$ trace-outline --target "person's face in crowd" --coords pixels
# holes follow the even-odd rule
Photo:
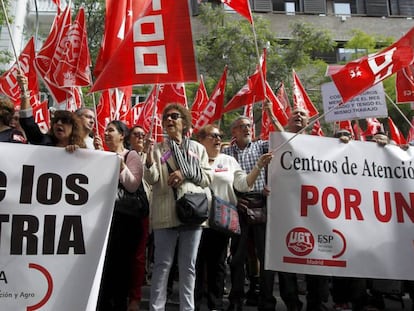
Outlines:
[[[166,111],[163,115],[162,125],[169,137],[173,138],[177,137],[177,138],[182,136],[183,130],[183,124],[182,117],[179,111],[175,109],[171,109],[171,110]]]
[[[51,126],[53,135],[54,135],[59,143],[61,143],[65,144],[69,142],[73,131],[74,121],[75,123],[72,113],[68,111],[56,111],[54,114],[52,121],[52,125]]]
[[[218,129],[217,128],[213,128],[211,129],[206,131],[206,136],[201,139],[200,138],[200,143],[204,145],[208,154],[210,157],[214,157],[218,155],[220,153],[221,149],[222,135]]]
[[[144,139],[146,134],[144,130],[143,129],[139,127],[136,127],[132,129],[130,133],[130,144],[132,148],[138,152],[140,152],[143,150],[144,146]]]
[[[293,110],[290,117],[288,121],[288,130],[291,132],[296,133],[298,132],[308,125],[309,120],[307,111],[302,108],[298,108],[294,110]]]
[[[94,112],[88,109],[84,109],[82,112],[81,117],[82,124],[88,132],[92,132],[94,128],[95,122],[95,116]]]
[[[234,127],[232,129],[232,136],[235,137],[237,145],[240,147],[244,147],[250,143],[252,139],[252,132],[251,125],[252,127],[250,120],[246,119],[242,119],[238,120]]]
[[[106,128],[104,134],[104,136],[105,142],[110,151],[115,151],[121,145],[123,145],[124,137],[124,135],[118,131],[117,127],[113,124],[109,124]]]
[[[9,124],[10,127],[15,128],[20,128],[19,117],[19,111],[15,111],[11,120]]]

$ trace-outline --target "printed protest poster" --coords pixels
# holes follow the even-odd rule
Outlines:
[[[373,86],[361,94],[354,97],[346,103],[340,104],[342,100],[336,87],[333,81],[322,85],[321,89],[324,111],[326,113],[325,118],[326,122],[331,122],[347,120],[360,119],[375,117],[388,117],[388,112],[386,104],[384,88],[382,83],[379,83]]]
[[[287,133],[272,133],[270,142],[274,155],[269,170],[270,195],[268,199],[268,218],[266,240],[266,269],[309,274],[405,280],[414,280],[414,271],[411,266],[414,261],[414,154],[412,146],[407,151],[393,145],[380,146],[373,142],[352,141],[347,144],[341,143],[339,139]]]
[[[0,304],[2,310],[33,310],[52,311],[95,310],[101,272],[98,267],[103,258],[105,241],[109,228],[119,176],[119,160],[115,153],[92,150],[77,150],[72,153],[66,152],[64,148],[5,143],[1,143],[0,162]]]

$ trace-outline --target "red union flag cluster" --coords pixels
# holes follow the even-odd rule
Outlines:
[[[332,79],[336,86],[342,98],[342,103],[346,102],[355,96],[363,92],[372,86],[382,81],[388,77],[406,67],[412,63],[414,59],[414,27],[409,32],[392,45],[377,53],[352,61],[347,64],[337,72],[332,75]]]
[[[197,81],[197,77],[188,5],[187,0],[170,1],[164,0],[152,0],[148,5],[144,6],[125,38],[111,57],[109,62],[105,67],[92,88],[92,92],[105,89],[136,84],[191,82]]]

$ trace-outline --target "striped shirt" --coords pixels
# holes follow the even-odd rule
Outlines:
[[[261,155],[268,152],[269,148],[269,144],[268,141],[259,140],[249,143],[244,149],[240,149],[237,144],[233,144],[223,150],[223,153],[232,156],[236,158],[240,165],[243,170],[248,174],[254,167]],[[256,180],[253,187],[253,191],[257,191],[262,192],[266,183],[266,174],[265,170],[261,170],[260,174]]]

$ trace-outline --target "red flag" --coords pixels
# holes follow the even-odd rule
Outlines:
[[[40,129],[43,133],[47,133],[50,128],[50,117],[48,107],[48,102],[47,100],[40,103],[40,102],[36,105],[33,108],[33,116],[35,121],[38,125]]]
[[[140,13],[149,6],[149,1],[118,0],[106,0],[106,4],[105,23],[103,39],[96,62],[94,73],[95,77],[98,77],[117,49],[123,41],[127,33],[131,28],[134,20],[138,18]]]
[[[233,9],[238,13],[247,19],[252,25],[253,21],[253,20],[251,12],[249,0],[222,0],[223,3],[227,5]]]
[[[279,101],[282,105],[287,116],[289,117],[291,113],[291,107],[290,105],[288,96],[284,86],[284,85],[283,81],[280,86],[276,95]]]
[[[266,91],[267,97],[272,103],[272,109],[275,116],[279,122],[282,126],[286,126],[287,125],[289,116],[286,113],[285,108],[278,98],[274,93],[267,81],[266,82]],[[276,130],[273,128],[273,124],[272,126],[272,130]]]
[[[99,76],[92,88],[92,92],[104,89],[136,84],[163,83],[190,82],[197,81],[197,77],[189,12],[187,0],[172,1],[162,0],[151,2],[150,6],[139,15],[132,27]]]
[[[403,103],[414,102],[414,70],[413,65],[410,65],[397,72],[396,77],[396,103]]]
[[[65,102],[69,98],[73,95],[69,89],[61,88],[57,86],[53,83],[50,83],[48,79],[44,79],[47,77],[52,64],[52,59],[54,56],[63,35],[69,28],[71,24],[71,12],[69,7],[67,7],[64,12],[56,17],[52,26],[51,32],[47,38],[35,59],[35,67],[40,76],[42,77],[46,85],[54,99],[59,103]],[[65,50],[63,46],[59,48],[60,53]]]
[[[202,111],[198,120],[194,127],[194,133],[197,133],[198,130],[204,126],[213,122],[220,119],[223,113],[224,97],[227,75],[227,66],[225,66],[224,71],[220,79],[212,93],[208,102],[205,109]]]
[[[230,100],[226,105],[223,110],[223,113],[240,108],[241,107],[242,107],[248,103],[252,102],[253,98],[253,95],[251,90],[249,86],[249,84],[245,84]]]
[[[355,122],[353,126],[353,130],[355,135],[355,140],[364,141],[366,141],[367,140],[365,135],[361,128],[359,127],[358,123]]]
[[[110,93],[112,93],[111,107],[112,115],[112,120],[118,120],[122,121],[129,127],[131,126],[130,121],[131,98],[132,94],[132,86],[128,86],[123,88],[110,89]]]
[[[131,108],[130,113],[130,123],[132,126],[139,125],[138,120],[141,113],[143,109],[144,102],[141,102],[136,104]]]
[[[39,89],[38,80],[34,65],[35,53],[34,41],[33,36],[29,41],[19,57],[19,64],[21,69],[26,76],[28,80],[28,90],[30,93],[30,102],[31,106],[39,105]],[[17,108],[20,107],[21,100],[20,95],[21,91],[16,78],[19,69],[16,62],[13,66],[0,77],[0,93],[1,93],[9,97]]]
[[[80,87],[72,87],[71,89],[70,87],[70,92],[71,96],[69,96],[66,100],[66,110],[71,111],[73,112],[82,107],[83,97],[82,91]]]
[[[414,59],[413,41],[414,39],[414,27],[408,33],[392,45],[375,54],[363,57],[358,60],[352,61],[348,63],[341,69],[332,75],[331,77],[337,88],[342,98],[343,104],[355,96],[363,92],[379,82],[412,63]]]
[[[407,144],[406,140],[400,131],[396,126],[393,121],[389,116],[388,118],[388,122],[390,130],[391,139],[398,145],[405,145]]]
[[[295,71],[293,69],[293,95],[294,109],[299,108],[301,108],[307,111],[308,111],[309,118],[314,117],[312,116],[318,115],[318,112],[311,100],[307,94],[297,75]]]
[[[372,136],[376,134],[379,130],[381,127],[381,123],[375,118],[366,118],[367,127],[363,134],[365,136]]]
[[[187,108],[187,101],[185,87],[184,83],[173,83],[171,84],[162,84],[158,85],[159,90],[158,96],[157,107],[160,114],[168,104],[173,103],[181,105]]]
[[[88,43],[85,20],[85,15],[83,7],[81,7],[74,22],[61,39],[55,54],[52,59],[52,63],[49,69],[48,80],[60,87],[87,86],[91,84],[90,76],[90,68],[91,64],[89,52]]]
[[[251,126],[252,136],[253,140],[254,139],[256,135],[255,134],[255,126],[253,110],[253,103],[251,103],[246,105],[245,104],[244,110],[244,114],[242,114],[250,119]]]
[[[143,127],[146,132],[150,132],[152,123],[153,124],[152,133],[154,139],[158,142],[162,141],[163,138],[162,133],[162,120],[161,116],[162,110],[159,110],[158,106],[155,101],[156,97],[156,85],[152,90],[150,94],[144,103],[137,121],[137,124],[139,124]],[[153,119],[153,114],[154,109],[155,109],[154,122]],[[154,107],[155,104],[155,108]]]
[[[318,136],[325,136],[321,127],[319,120],[317,120],[316,122],[315,120],[313,127],[311,131],[311,135]]]
[[[192,123],[193,127],[194,127],[202,111],[205,109],[209,99],[208,96],[205,86],[202,74],[200,77],[200,83],[195,96],[191,109],[192,119]]]

